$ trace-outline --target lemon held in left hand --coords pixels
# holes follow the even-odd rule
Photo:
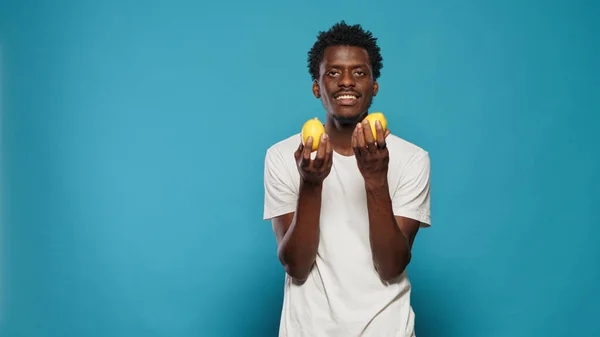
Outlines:
[[[369,114],[364,118],[369,122],[369,125],[373,135],[373,139],[377,140],[377,133],[375,121],[379,120],[381,124],[384,135],[387,128],[387,121],[383,113],[379,112],[374,112]]]

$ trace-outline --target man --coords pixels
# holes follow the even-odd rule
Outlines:
[[[382,67],[382,58],[374,36],[359,25],[350,26],[342,21],[319,35],[309,54],[309,72],[313,79],[312,92],[322,103],[326,111],[325,133],[316,152],[311,154],[312,138],[303,147],[299,133],[279,142],[267,150],[265,161],[265,192],[264,219],[271,220],[278,247],[278,257],[287,272],[279,336],[292,337],[414,336],[414,315],[410,302],[410,285],[405,270],[411,259],[411,248],[419,228],[430,226],[430,160],[426,151],[386,131],[377,123],[375,140],[367,122],[363,121],[379,88],[377,81]],[[396,112],[390,107],[388,114]]]

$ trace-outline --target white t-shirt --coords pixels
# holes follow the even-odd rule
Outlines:
[[[354,156],[343,156],[333,151],[333,168],[323,184],[320,223],[320,241],[315,264],[304,284],[296,286],[286,274],[279,337],[405,337],[414,336],[414,313],[410,304],[410,294],[411,286],[405,271],[398,281],[386,285],[380,279],[374,267],[369,238],[369,226],[365,185]],[[430,226],[430,163],[429,154],[421,148],[390,133],[386,140],[390,156],[388,180],[394,215],[420,220],[422,228]],[[267,220],[296,210],[300,178],[294,157],[300,141],[300,133],[272,145],[266,152],[264,178],[265,194],[263,219]]]

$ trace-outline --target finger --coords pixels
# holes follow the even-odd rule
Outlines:
[[[381,149],[385,148],[386,144],[385,143],[385,138],[383,128],[380,122],[380,121],[377,120],[375,123],[376,125],[376,131],[377,137],[376,142],[377,140],[377,147]]]
[[[294,153],[294,156],[296,160],[299,160],[302,153],[303,147],[303,145],[301,141],[298,148]]]
[[[390,132],[390,130],[388,129],[386,129],[385,134],[385,138],[387,138],[389,136]]]
[[[321,134],[321,138],[313,164],[315,168],[321,168],[325,158],[326,146],[327,148],[326,139],[326,134]]]
[[[351,146],[355,154],[357,154],[358,148],[358,141],[357,139],[358,127],[356,126],[352,134],[351,142]]]
[[[302,159],[301,168],[305,168],[309,166],[311,160],[310,156],[311,156],[313,140],[312,136],[309,136],[303,149],[302,154]]]
[[[325,161],[325,166],[328,170],[331,169],[333,161],[333,150],[332,145],[328,137],[327,137],[326,141],[327,145]]]
[[[367,120],[362,121],[363,127],[363,132],[365,140],[365,143],[369,152],[373,152],[376,150],[375,143],[375,139],[374,139],[372,130],[370,124]]]
[[[360,122],[357,126],[357,147],[360,154],[362,154],[366,153],[366,144],[364,132],[362,125]]]
[[[355,129],[352,136],[352,148],[355,155],[360,156],[361,154],[358,141],[360,132],[358,125],[355,128]]]

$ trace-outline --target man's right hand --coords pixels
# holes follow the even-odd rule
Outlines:
[[[301,141],[299,148],[294,154],[301,179],[304,183],[315,184],[321,184],[329,174],[332,166],[333,156],[333,150],[327,134],[323,134],[321,137],[315,158],[311,160],[311,152],[313,141],[312,137],[308,137],[304,146]]]

